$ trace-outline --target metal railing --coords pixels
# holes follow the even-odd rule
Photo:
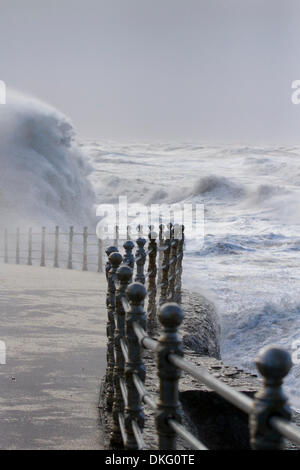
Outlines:
[[[253,399],[229,386],[212,375],[206,370],[184,359],[183,346],[177,332],[183,320],[183,311],[176,302],[165,303],[166,292],[179,293],[178,286],[182,268],[181,264],[183,240],[177,239],[173,232],[170,238],[164,240],[162,236],[159,244],[165,259],[161,263],[161,276],[155,270],[156,277],[160,280],[160,297],[157,310],[162,332],[157,340],[150,337],[147,331],[151,311],[148,307],[147,321],[144,307],[147,290],[141,281],[132,283],[134,263],[129,254],[131,244],[125,242],[126,253],[124,259],[114,246],[107,249],[108,259],[106,270],[108,282],[107,307],[108,313],[107,333],[108,339],[106,382],[106,402],[108,411],[112,411],[112,419],[111,446],[133,450],[146,448],[142,432],[144,427],[145,417],[143,404],[155,411],[155,423],[158,449],[169,450],[176,449],[176,439],[178,435],[185,440],[192,449],[204,450],[208,447],[182,425],[182,414],[179,399],[178,384],[182,370],[189,374],[249,416],[250,446],[254,449],[268,449],[275,450],[281,448],[284,436],[300,446],[300,428],[291,423],[291,412],[282,389],[282,382],[292,366],[291,358],[288,352],[276,347],[270,346],[261,350],[256,361],[257,367],[264,379],[262,389],[258,391]],[[143,350],[153,351],[156,359],[158,382],[158,397],[152,396],[145,388],[146,371],[143,356]],[[138,260],[144,260],[143,247],[145,242],[138,241]],[[144,280],[142,270],[138,267],[135,279]],[[155,237],[150,249],[154,253]],[[171,257],[169,247],[174,247]],[[174,264],[176,269],[169,269]],[[168,265],[168,272],[163,272]],[[165,256],[169,251],[169,257]]]
[[[84,226],[82,232],[75,232],[73,225],[67,232],[56,226],[54,231],[42,226],[40,230],[30,228],[26,231],[22,231],[18,228],[14,231],[3,230],[3,242],[0,246],[0,255],[5,263],[26,264],[30,266],[34,264],[44,267],[48,267],[89,270],[103,272],[103,254],[112,247],[108,247],[109,240],[103,241],[97,237],[96,233],[89,233],[88,228]],[[147,249],[144,248],[147,242],[143,237],[143,226],[137,226],[139,236],[136,241],[137,249],[134,257],[132,252],[135,247],[134,241],[128,240],[122,245],[125,249],[124,259],[130,267],[136,265],[137,270],[135,280],[144,283],[147,279],[149,295],[149,305],[152,305],[153,311],[149,316],[155,318],[155,299],[158,288],[161,293],[161,303],[176,294],[176,300],[180,302],[182,264],[184,235],[177,247],[177,240],[170,240],[174,229],[171,225],[164,232],[164,226],[160,224],[159,233],[159,243],[156,243],[157,236],[151,225],[147,231],[147,235],[149,239]],[[118,250],[121,242],[119,235],[119,229],[116,225],[113,250]],[[156,284],[157,271],[160,275],[160,282]],[[144,270],[146,261],[148,265],[147,271],[144,275]],[[169,269],[173,272],[173,276],[169,276]],[[131,234],[128,226],[127,237]],[[158,252],[158,262],[156,259]]]
[[[15,232],[9,232],[6,228],[4,232],[2,256],[5,263],[26,264],[30,266],[34,264],[44,267],[49,266],[57,268],[62,267],[70,269],[81,269],[85,271],[91,270],[103,272],[103,260],[104,248],[102,240],[98,239],[95,233],[89,233],[87,227],[83,228],[82,232],[75,232],[72,225],[67,232],[56,225],[54,232],[43,227],[39,230],[33,231],[31,227],[26,231],[21,232],[18,227]]]
[[[148,245],[146,246],[147,240],[141,236],[136,240],[137,247],[134,255],[135,243],[131,240],[127,240],[123,245],[125,253],[123,258],[117,255],[110,258],[111,254],[119,251],[117,246],[107,247],[106,252],[108,259],[106,266],[106,276],[109,282],[109,275],[111,268],[113,275],[113,283],[116,279],[115,273],[121,262],[129,267],[133,270],[131,278],[136,282],[147,285],[148,298],[147,311],[147,317],[148,331],[153,332],[157,326],[157,311],[160,305],[168,301],[175,301],[180,304],[182,283],[181,281],[184,246],[184,227],[182,226],[169,224],[166,229],[162,224],[159,227],[159,235],[152,230],[152,226],[149,227],[148,237]],[[140,235],[142,235],[142,227],[139,225]],[[109,288],[114,289],[113,285]]]

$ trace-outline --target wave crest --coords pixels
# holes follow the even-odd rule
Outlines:
[[[5,213],[5,224],[14,223],[19,220],[31,223],[81,224],[90,222],[92,208],[94,201],[94,193],[88,177],[91,168],[86,164],[84,155],[74,141],[75,132],[71,122],[62,114],[50,106],[34,98],[29,97],[10,91],[8,95],[7,104],[0,109],[0,154],[1,174],[0,178],[1,186],[0,202],[1,212]]]

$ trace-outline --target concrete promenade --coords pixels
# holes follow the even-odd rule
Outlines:
[[[100,382],[105,372],[106,356],[106,322],[105,299],[106,283],[104,275],[96,273],[0,264],[0,340],[6,342],[6,365],[0,365],[0,449],[103,449],[103,441],[97,408]]]

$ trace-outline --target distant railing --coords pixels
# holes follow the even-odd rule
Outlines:
[[[62,267],[70,269],[81,269],[86,272],[91,269],[99,272],[103,272],[103,256],[104,250],[103,241],[99,239],[95,233],[89,233],[87,227],[84,227],[82,232],[76,232],[72,225],[67,232],[56,226],[54,231],[48,230],[43,226],[40,231],[30,228],[22,233],[18,227],[15,232],[9,232],[6,228],[4,231],[2,254],[2,258],[5,263],[26,264],[30,266],[36,264],[42,267],[50,266],[55,268]]]
[[[178,385],[181,371],[185,371],[239,409],[249,415],[250,444],[253,449],[280,449],[283,436],[300,445],[300,428],[290,423],[291,413],[281,386],[292,365],[290,355],[284,350],[274,347],[266,347],[259,353],[256,364],[264,379],[263,387],[252,399],[217,379],[206,370],[183,358],[183,345],[177,331],[183,320],[183,312],[176,302],[166,303],[182,293],[180,283],[183,240],[177,239],[174,228],[170,226],[166,237],[161,236],[159,248],[153,236],[148,254],[153,256],[150,269],[153,279],[148,281],[148,308],[144,309],[147,290],[143,284],[145,278],[143,268],[145,258],[142,246],[146,240],[138,241],[139,250],[136,259],[137,266],[135,280],[140,282],[131,283],[134,276],[134,261],[129,252],[132,246],[127,241],[124,245],[126,252],[123,258],[114,246],[107,249],[108,261],[106,268],[108,282],[107,305],[108,314],[107,333],[108,338],[106,384],[106,397],[107,409],[112,412],[113,425],[111,435],[111,446],[119,448],[124,447],[129,450],[146,449],[142,433],[145,419],[143,403],[155,411],[156,434],[158,439],[157,448],[167,450],[176,449],[176,436],[181,436],[192,449],[204,450],[208,448],[181,424],[182,418],[179,400]],[[158,398],[153,397],[145,388],[146,371],[143,356],[143,349],[155,352],[159,385],[158,390]],[[157,340],[150,337],[147,332],[153,327],[152,305],[156,306],[162,332]],[[163,253],[162,272],[160,277],[154,266],[154,254],[158,248]],[[160,300],[153,303],[155,278],[160,279]],[[165,291],[174,292],[166,300]]]

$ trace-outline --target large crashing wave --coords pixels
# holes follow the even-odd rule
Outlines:
[[[64,226],[71,224],[76,225],[89,224],[92,219],[92,209],[94,201],[94,195],[92,187],[88,179],[89,168],[85,161],[84,156],[74,141],[75,132],[71,123],[65,116],[50,106],[45,104],[34,98],[28,97],[9,90],[6,105],[0,106],[0,216],[1,227],[18,223],[39,224],[58,224]]]

